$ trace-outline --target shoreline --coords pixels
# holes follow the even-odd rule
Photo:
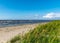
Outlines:
[[[30,24],[20,25],[14,26],[4,27],[0,28],[0,43],[5,43],[10,40],[15,36],[19,34],[22,35],[23,35],[31,30],[32,30],[40,24],[46,24],[46,22],[44,23],[40,23]]]
[[[22,34],[20,35],[24,34],[30,30],[32,30],[39,24],[24,24],[26,25],[14,26],[8,27],[4,27],[0,28],[0,43],[5,43],[9,40],[15,36],[19,34]]]
[[[38,23],[30,23],[18,24],[8,24],[0,25],[0,28],[9,27],[16,26],[27,25],[32,24],[36,24],[47,23],[45,22],[40,22]]]

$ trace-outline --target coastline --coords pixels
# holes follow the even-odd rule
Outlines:
[[[5,27],[0,28],[0,43],[5,43],[9,40],[15,36],[19,34],[23,35],[24,34],[30,30],[32,30],[40,23],[35,23],[37,24],[29,24],[21,25],[17,26],[19,25],[15,26]]]
[[[32,30],[36,27],[41,24],[42,26],[42,24],[46,24],[46,22],[42,23],[40,23],[30,24],[20,25],[12,26],[4,27],[0,28],[0,43],[8,43],[6,42],[12,39],[12,38],[19,34],[22,35],[23,35],[31,30]]]

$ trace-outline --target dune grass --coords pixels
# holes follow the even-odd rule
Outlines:
[[[34,30],[30,31],[23,36],[22,37],[18,36],[16,39],[16,37],[9,42],[12,43],[16,43],[19,39],[19,42],[17,42],[18,43],[60,43],[60,20],[56,21],[58,20],[50,22],[49,23],[37,26]],[[21,38],[19,38],[19,37],[20,37]]]

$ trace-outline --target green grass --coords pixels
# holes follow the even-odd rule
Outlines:
[[[20,35],[18,35],[16,36],[10,40],[11,41],[6,43],[16,43],[21,41],[21,39]]]
[[[33,30],[28,32],[29,33],[27,33],[22,37],[19,36],[20,38],[18,43],[60,43],[60,21],[59,20],[57,21],[53,21],[46,24],[40,25]],[[19,40],[16,38],[15,38],[13,39],[9,42],[14,43]]]

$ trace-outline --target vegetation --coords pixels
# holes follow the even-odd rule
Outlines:
[[[20,35],[18,35],[16,36],[9,41],[11,42],[8,41],[7,43],[16,43],[21,41]]]
[[[40,25],[33,30],[27,33],[23,36],[21,37],[19,36],[18,38],[15,38],[10,41],[12,43],[14,43],[19,40],[20,41],[16,43],[60,43],[60,21],[59,20],[57,21],[53,21],[46,24]],[[20,37],[20,40],[19,38]]]

